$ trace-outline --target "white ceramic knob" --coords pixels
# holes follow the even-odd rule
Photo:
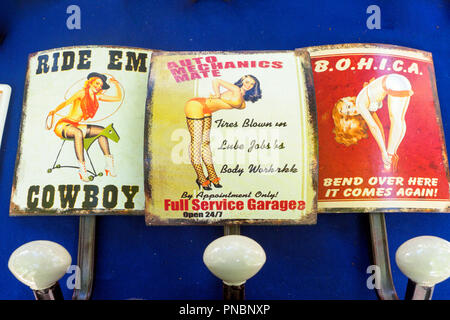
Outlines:
[[[210,243],[204,251],[203,260],[208,269],[216,276],[221,279],[227,285],[234,286],[238,286],[244,283],[248,279],[255,275],[262,267],[266,260],[266,256],[262,247],[254,240],[244,236],[238,235],[228,235],[217,239]]]
[[[54,242],[41,240],[29,242],[16,249],[11,255],[8,264],[9,269],[17,279],[34,290],[43,290],[51,287],[64,275],[71,264],[72,259],[68,251],[60,245]]]
[[[399,247],[396,253],[396,262],[401,271],[410,279],[419,285],[426,287],[431,287],[438,283],[447,279],[450,275],[450,242],[438,237],[430,236],[422,236],[408,240]]]

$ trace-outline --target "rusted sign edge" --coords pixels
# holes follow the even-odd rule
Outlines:
[[[319,51],[329,50],[344,49],[352,49],[356,48],[365,49],[384,49],[395,50],[403,52],[408,52],[414,54],[418,54],[422,55],[424,60],[431,61],[432,59],[432,54],[429,52],[417,49],[390,44],[374,43],[346,43],[344,44],[322,45],[318,46],[314,46],[301,48],[307,50],[310,54],[315,53]]]

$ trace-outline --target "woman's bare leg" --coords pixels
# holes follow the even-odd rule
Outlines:
[[[410,97],[400,97],[388,96],[388,104],[390,120],[391,124],[389,132],[389,136],[387,148],[387,152],[392,155],[396,154],[400,144],[405,136],[406,130],[406,126],[405,117],[408,106],[409,105]]]

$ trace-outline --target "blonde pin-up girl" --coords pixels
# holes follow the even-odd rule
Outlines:
[[[366,84],[356,97],[345,97],[338,100],[333,109],[332,114],[335,126],[334,132],[336,141],[347,146],[357,143],[361,139],[367,137],[367,128],[368,128],[378,145],[385,171],[392,172],[397,172],[399,157],[397,151],[406,133],[406,128],[405,115],[413,92],[409,80],[402,75],[396,74],[388,74],[372,80]],[[386,95],[390,122],[389,137],[386,145],[383,127],[376,112],[382,107],[382,103]]]
[[[71,106],[68,114],[57,122],[54,129],[55,134],[60,138],[71,139],[74,141],[75,153],[79,163],[79,178],[84,181],[89,181],[89,176],[86,170],[84,152],[84,138],[94,137],[100,134],[104,128],[96,125],[91,125],[80,123],[83,121],[94,117],[99,107],[99,101],[108,102],[117,102],[122,100],[122,91],[116,79],[112,77],[108,80],[115,86],[116,96],[110,96],[103,93],[111,87],[107,83],[107,76],[94,72],[88,75],[83,88],[78,91],[71,97],[59,105],[53,110],[49,112],[48,117],[53,117],[60,110],[68,106]],[[100,136],[98,139],[99,146],[104,154],[106,163],[105,170],[106,175],[116,176],[113,157],[110,152],[108,139],[104,136]]]

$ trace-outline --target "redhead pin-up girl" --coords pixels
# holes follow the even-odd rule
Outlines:
[[[215,79],[212,83],[214,94],[208,98],[194,98],[188,101],[185,106],[185,113],[189,132],[191,136],[191,140],[189,148],[191,161],[197,176],[196,182],[199,187],[205,190],[211,190],[211,183],[217,188],[221,188],[220,179],[217,175],[214,167],[210,145],[210,134],[212,123],[212,113],[220,110],[229,109],[244,109],[246,106],[245,101],[255,102],[261,98],[261,93],[260,84],[257,78],[251,75],[245,75],[233,84],[220,79]],[[206,169],[208,176],[205,176],[202,163],[202,159]],[[223,93],[219,92],[221,87],[227,89]]]
[[[356,97],[345,97],[338,100],[333,109],[332,114],[335,126],[334,132],[336,141],[347,146],[357,143],[361,139],[367,137],[367,127],[377,143],[381,153],[381,158],[383,162],[385,171],[392,172],[397,172],[399,156],[397,154],[397,150],[405,135],[406,131],[405,115],[412,95],[411,85],[408,79],[402,75],[396,74],[385,75],[373,80],[366,84]],[[386,145],[383,127],[376,113],[382,106],[382,102],[387,95],[387,100],[390,122],[390,127],[388,140]]]
[[[122,91],[116,79],[112,77],[108,80],[115,86],[116,92],[115,96],[104,95],[104,91],[111,87],[107,84],[107,76],[93,72],[88,75],[83,88],[78,91],[71,97],[59,105],[47,115],[52,117],[60,110],[68,106],[71,106],[67,116],[60,119],[55,125],[54,132],[58,137],[68,139],[74,139],[75,153],[79,163],[79,175],[80,179],[87,182],[89,177],[86,169],[83,144],[85,138],[94,137],[100,134],[104,127],[94,125],[82,124],[81,121],[94,117],[99,107],[99,101],[108,102],[114,102],[121,101],[122,97]],[[106,175],[116,176],[114,165],[113,157],[110,152],[108,139],[101,135],[98,139],[99,146],[104,154],[106,163],[105,170]]]

